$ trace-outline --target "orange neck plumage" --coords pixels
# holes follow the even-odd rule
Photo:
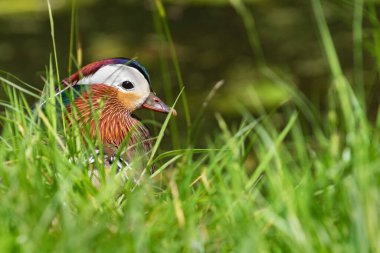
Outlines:
[[[127,146],[132,147],[139,143],[143,143],[142,147],[145,151],[149,151],[152,145],[150,139],[149,130],[138,120],[132,116],[130,111],[117,99],[117,91],[115,88],[101,84],[92,85],[88,92],[84,92],[81,96],[75,99],[73,103],[77,109],[77,117],[73,117],[82,128],[85,125],[89,126],[91,137],[95,138],[98,130],[103,144],[111,144],[118,148],[122,144],[125,139],[127,139]],[[100,111],[100,116],[97,121],[93,115]],[[69,106],[68,111],[73,115],[71,106]]]

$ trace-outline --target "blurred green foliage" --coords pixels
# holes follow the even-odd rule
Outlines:
[[[225,84],[217,93],[210,105],[209,116],[216,112],[228,113],[231,118],[239,117],[239,109],[241,105],[253,112],[258,111],[257,107],[274,108],[286,101],[288,95],[281,91],[267,78],[260,75],[260,60],[252,51],[241,17],[231,4],[237,1],[219,0],[184,0],[180,1],[165,1],[168,21],[171,29],[193,115],[198,109],[195,105],[201,103],[218,80],[225,80]],[[277,70],[285,77],[297,86],[318,106],[323,108],[326,101],[325,95],[329,82],[329,70],[323,53],[320,49],[318,34],[309,1],[251,0],[245,1],[249,12],[253,15],[267,66]],[[119,56],[136,57],[149,69],[155,90],[162,93],[161,57],[170,58],[169,50],[156,33],[152,16],[152,1],[121,1],[77,0],[76,31],[76,46],[82,50],[82,64],[105,58]],[[36,87],[42,89],[43,83],[40,76],[43,75],[52,50],[46,0],[22,0],[12,1],[0,0],[0,48],[0,69],[12,73]],[[352,35],[353,2],[343,0],[323,1],[324,10],[344,71],[350,79],[354,68]],[[66,76],[69,57],[70,20],[72,0],[51,0],[56,30],[56,39],[61,78]],[[171,79],[175,93],[179,93],[174,72],[170,72],[167,78]],[[369,40],[365,45],[364,53],[371,52],[374,46]],[[371,69],[371,61],[367,59],[364,63],[364,71]],[[375,78],[371,75],[364,75],[369,84],[373,84]],[[370,32],[369,24],[365,23],[368,28],[363,33]],[[5,98],[0,94],[0,100]]]

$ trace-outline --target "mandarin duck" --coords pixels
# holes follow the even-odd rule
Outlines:
[[[172,114],[176,116],[176,111],[168,106],[159,99],[151,89],[150,84],[150,79],[147,71],[140,63],[135,60],[124,58],[112,58],[91,63],[85,66],[75,73],[63,80],[62,83],[66,86],[63,90],[58,91],[57,95],[61,95],[63,103],[67,110],[69,117],[69,126],[74,119],[84,132],[86,128],[91,138],[95,138],[99,132],[103,150],[105,167],[109,168],[114,162],[118,163],[116,167],[118,172],[125,168],[129,168],[129,164],[133,161],[138,160],[140,165],[145,168],[147,160],[146,157],[152,147],[153,143],[147,128],[133,113],[136,109],[143,108],[164,113],[169,113],[172,109]],[[98,185],[99,172],[96,168],[89,172],[89,176],[93,176],[93,183]],[[117,160],[116,156],[120,146],[123,146],[123,151]],[[98,119],[94,118],[92,111],[99,111],[100,115]],[[96,158],[90,157],[89,162],[94,163]],[[102,152],[97,148],[96,155]]]

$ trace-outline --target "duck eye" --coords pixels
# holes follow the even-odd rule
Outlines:
[[[125,89],[127,90],[130,89],[134,88],[134,86],[132,82],[128,81],[124,81],[121,86]]]

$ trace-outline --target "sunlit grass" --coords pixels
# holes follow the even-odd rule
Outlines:
[[[180,136],[176,127],[168,127],[169,122],[177,119],[168,117],[158,135],[156,145],[148,161],[159,165],[155,174],[142,173],[140,186],[131,181],[123,182],[119,175],[114,176],[99,189],[93,186],[87,174],[86,157],[93,152],[99,140],[85,140],[90,145],[86,149],[77,126],[63,131],[65,125],[56,109],[55,91],[57,58],[47,65],[45,99],[49,101],[44,109],[33,109],[26,101],[25,96],[38,97],[35,91],[18,80],[10,77],[0,79],[9,102],[0,101],[6,110],[1,114],[0,165],[0,252],[377,252],[380,248],[379,236],[380,184],[380,120],[370,121],[367,116],[365,87],[353,90],[340,65],[322,7],[318,0],[311,0],[322,47],[331,72],[332,83],[327,95],[328,105],[325,113],[317,111],[305,97],[290,83],[263,62],[261,72],[290,97],[278,110],[267,112],[263,107],[258,118],[242,109],[242,119],[239,125],[228,124],[220,114],[215,115],[219,126],[212,133],[202,134],[198,131],[200,120],[195,116],[184,143],[174,141],[172,150],[158,151],[160,141],[171,136]],[[254,51],[259,39],[252,30],[254,19],[241,1],[231,1],[245,23]],[[355,50],[361,50],[361,14],[356,12],[354,23]],[[356,52],[357,84],[361,83],[362,53]],[[163,36],[169,36],[167,22],[156,26]],[[203,139],[207,147],[196,147],[196,137]],[[177,111],[185,113],[187,100],[181,100],[183,109]],[[179,65],[175,69],[177,78],[181,78]],[[158,16],[156,22],[166,21],[164,16]],[[361,1],[354,6],[362,12]],[[172,64],[178,64],[174,51]],[[168,39],[169,46],[175,50],[172,40]],[[167,70],[170,65],[164,65],[163,70]]]

